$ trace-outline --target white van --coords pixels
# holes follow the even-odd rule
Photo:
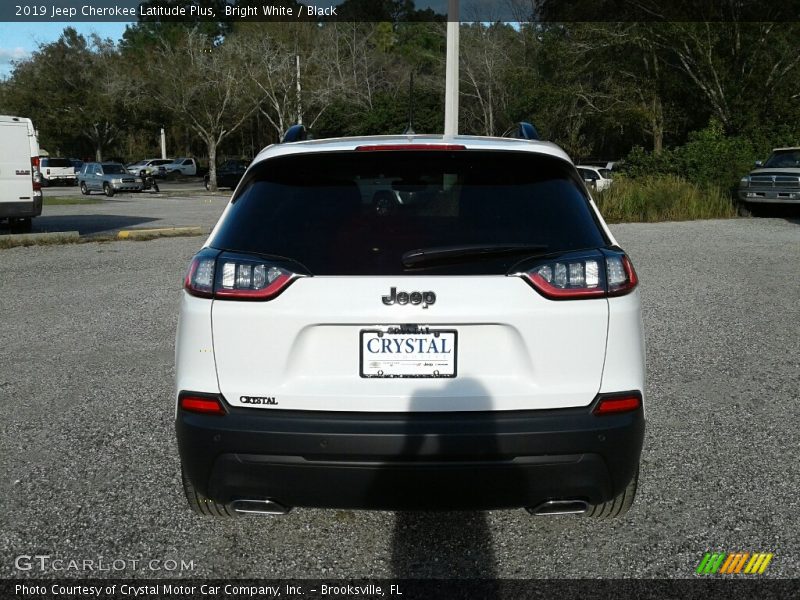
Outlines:
[[[27,118],[0,115],[0,220],[8,220],[10,228],[15,231],[30,231],[32,217],[39,216],[42,211],[42,198],[38,140],[31,120]]]

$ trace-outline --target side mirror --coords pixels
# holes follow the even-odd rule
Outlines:
[[[758,168],[763,166],[763,161],[759,160],[756,160],[754,164],[755,167]]]

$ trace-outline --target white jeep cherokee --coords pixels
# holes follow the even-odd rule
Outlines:
[[[525,508],[536,514],[581,512],[600,517],[622,515],[633,501],[644,434],[644,348],[637,277],[630,261],[610,233],[567,154],[551,143],[513,139],[414,135],[306,141],[269,146],[252,163],[203,249],[194,257],[186,275],[176,346],[176,425],[186,494],[192,509],[203,514],[282,513],[296,507],[404,510]]]

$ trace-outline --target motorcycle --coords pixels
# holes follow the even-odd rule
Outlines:
[[[138,175],[142,178],[143,186],[142,191],[153,189],[156,193],[160,191],[157,183],[154,177],[146,171],[142,170]]]

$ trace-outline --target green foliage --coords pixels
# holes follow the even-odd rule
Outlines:
[[[348,0],[340,5],[340,12],[360,16],[361,22],[228,23],[207,21],[144,20],[128,28],[119,44],[81,37],[69,27],[57,42],[41,46],[29,60],[19,62],[9,80],[0,82],[0,112],[31,117],[39,130],[41,146],[52,152],[84,157],[100,151],[136,159],[159,152],[158,128],[165,127],[169,154],[206,152],[207,145],[193,127],[194,118],[226,103],[225,119],[242,124],[218,143],[223,154],[249,155],[278,138],[300,113],[318,136],[394,133],[405,130],[408,117],[408,81],[413,72],[415,84],[414,131],[437,134],[443,126],[445,24],[418,20],[426,15],[409,0]],[[796,51],[800,23],[739,23],[735,22],[703,23],[463,23],[461,41],[460,132],[498,135],[520,120],[532,121],[545,138],[563,147],[574,159],[617,159],[626,155],[630,176],[668,174],[728,191],[757,159],[764,159],[772,147],[800,143],[800,54]],[[246,79],[245,102],[240,95],[217,97],[211,91],[230,72]],[[174,84],[180,89],[197,91],[180,110],[163,106],[163,89]],[[187,36],[201,36],[206,41],[201,53],[188,62],[184,46]],[[170,6],[192,3],[221,9],[226,0],[168,0]],[[302,87],[298,103],[295,57],[300,57]],[[182,67],[164,77],[166,56]],[[238,5],[262,6],[260,0],[239,0]],[[209,64],[226,62],[215,71]],[[367,14],[380,22],[364,21]]]
[[[714,185],[699,185],[673,175],[653,175],[635,179],[617,176],[612,186],[597,194],[595,198],[599,209],[608,222],[645,222],[674,221],[717,218],[730,218],[736,216],[736,210],[729,196],[725,191]]]
[[[639,177],[657,174],[671,174],[702,185],[713,185],[727,191],[733,190],[741,177],[751,169],[755,161],[768,155],[770,149],[775,145],[780,145],[782,139],[791,138],[791,134],[785,131],[781,137],[765,135],[758,138],[726,135],[720,122],[713,118],[708,126],[702,130],[690,133],[686,144],[657,154],[646,152],[640,147],[635,147],[625,159],[624,172],[633,177]]]

